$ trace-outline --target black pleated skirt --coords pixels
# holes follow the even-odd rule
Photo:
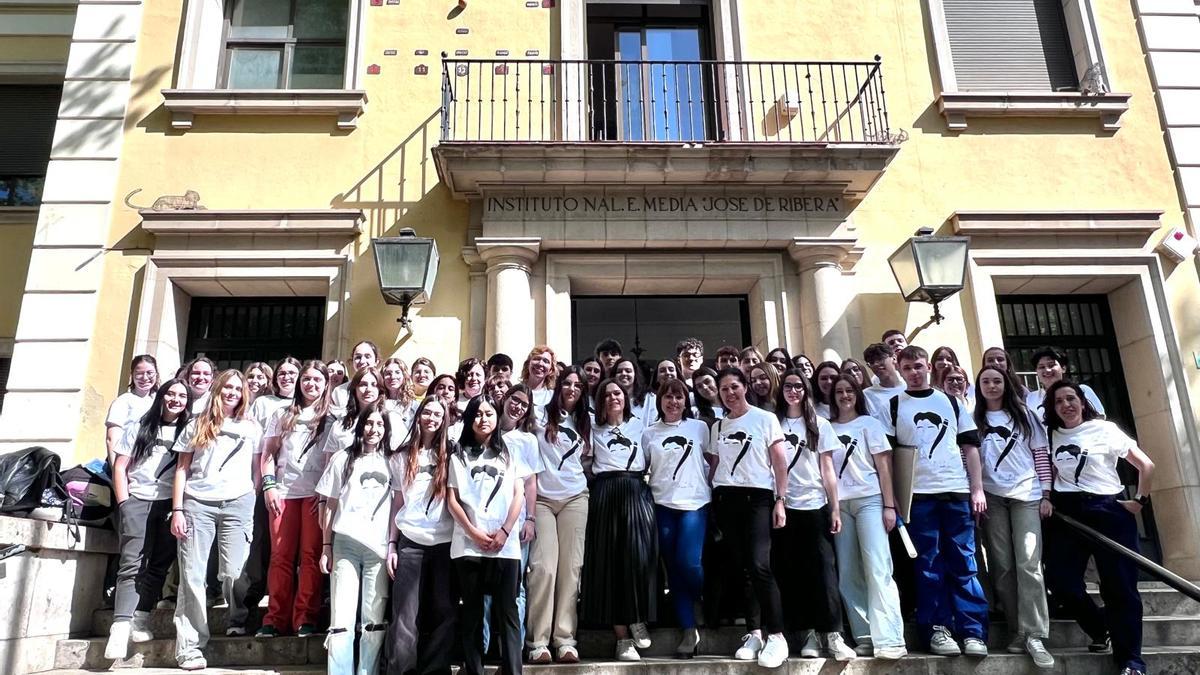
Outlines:
[[[658,559],[657,534],[652,496],[649,487],[636,472],[608,472],[598,475],[591,487],[581,583],[580,617],[584,623],[600,626],[624,625],[655,620]]]

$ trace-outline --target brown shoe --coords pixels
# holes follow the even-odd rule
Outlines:
[[[551,654],[548,648],[544,647],[536,647],[538,648],[531,649],[528,654],[528,663],[533,664],[550,664],[552,660]]]
[[[558,648],[557,653],[557,661],[560,663],[579,663],[579,655],[577,650],[574,646],[568,645],[563,645]]]

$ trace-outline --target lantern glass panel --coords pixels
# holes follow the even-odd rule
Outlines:
[[[907,242],[888,259],[902,294],[906,300],[911,300],[920,287],[920,279],[911,243]]]
[[[960,289],[963,285],[968,245],[966,241],[955,239],[928,239],[916,238],[912,244],[921,278],[921,285],[925,287],[955,287]]]
[[[374,249],[379,272],[380,285],[384,289],[394,289],[415,292],[422,290],[425,283],[431,246],[431,241],[411,240],[400,242],[377,242]]]

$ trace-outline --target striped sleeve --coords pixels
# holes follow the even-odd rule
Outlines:
[[[1045,447],[1033,449],[1034,467],[1040,483],[1044,495],[1048,495],[1052,488],[1053,480],[1052,466],[1048,451]]]

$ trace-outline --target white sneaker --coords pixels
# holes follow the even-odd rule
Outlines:
[[[532,664],[548,664],[552,662],[552,657],[548,648],[544,646],[540,647],[537,647],[529,651],[527,661]]]
[[[118,660],[126,658],[128,653],[128,645],[131,629],[130,621],[126,620],[119,620],[113,622],[110,628],[110,634],[105,649],[105,658],[111,660]]]
[[[964,639],[963,647],[963,651],[967,656],[978,657],[986,657],[988,654],[988,649],[986,644],[982,639],[974,637],[969,637]]]
[[[153,640],[154,636],[149,627],[150,621],[150,613],[145,611],[135,611],[130,627],[130,640],[135,643],[141,643]]]
[[[858,640],[854,649],[856,655],[862,657],[871,657],[874,653],[875,650],[872,641],[868,639],[861,639],[863,640]]]
[[[639,649],[646,649],[652,646],[651,638],[647,627],[645,623],[636,623],[629,626],[635,645]]]
[[[804,640],[800,652],[801,658],[818,658],[820,655],[820,644],[815,630],[807,630],[804,634]]]
[[[616,659],[620,661],[641,661],[640,655],[636,649],[635,640],[631,639],[621,639],[617,641],[616,650]]]
[[[783,635],[776,634],[769,636],[764,646],[758,655],[757,662],[760,667],[769,668],[776,668],[782,665],[787,659],[789,654],[789,650],[787,642]]]
[[[1036,667],[1043,669],[1052,669],[1055,664],[1053,656],[1048,652],[1039,638],[1029,637],[1025,643],[1026,650],[1031,657]]]
[[[873,656],[878,659],[889,660],[898,660],[908,655],[906,648],[902,646],[878,647],[874,652]]]
[[[764,646],[762,639],[753,633],[749,633],[742,638],[742,646],[735,652],[734,656],[735,660],[752,661],[756,659]]]
[[[829,656],[839,662],[844,662],[852,660],[856,657],[856,652],[845,644],[843,637],[839,632],[831,632],[825,634],[826,646]]]
[[[948,629],[942,626],[934,626],[930,642],[930,652],[935,655],[944,656],[958,656],[962,653],[958,645],[952,637]]]

